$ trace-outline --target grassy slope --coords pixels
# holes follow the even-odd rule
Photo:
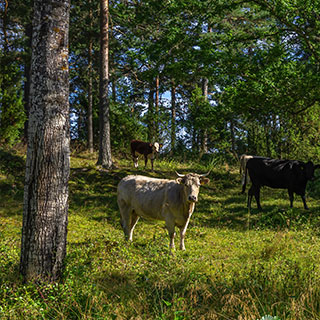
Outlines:
[[[168,254],[168,237],[163,222],[139,221],[134,232],[134,242],[130,244],[125,243],[121,228],[116,200],[116,185],[127,174],[136,173],[162,177],[175,178],[174,170],[184,173],[189,171],[204,172],[209,168],[200,165],[160,161],[156,162],[156,173],[134,170],[131,162],[125,160],[119,161],[118,168],[109,173],[95,168],[95,160],[84,155],[72,158],[68,244],[65,275],[62,283],[38,286],[22,284],[18,273],[23,191],[21,172],[17,168],[7,175],[0,175],[0,319],[239,319],[259,319],[268,314],[284,319],[320,319],[319,203],[317,199],[308,197],[309,212],[304,211],[301,200],[297,198],[293,209],[289,209],[289,200],[286,192],[263,189],[261,198],[264,212],[259,213],[253,209],[250,218],[245,205],[245,196],[240,194],[240,178],[237,169],[214,168],[210,175],[211,183],[201,188],[200,197],[186,235],[186,252],[176,251],[173,256]],[[18,167],[21,159],[15,158]]]

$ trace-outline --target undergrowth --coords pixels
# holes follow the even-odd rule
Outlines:
[[[15,154],[0,153],[0,286],[0,319],[179,319],[251,319],[255,320],[320,319],[320,272],[319,217],[318,186],[317,182],[308,186],[309,194],[307,199],[310,210],[305,212],[300,198],[295,200],[293,209],[289,209],[289,199],[286,191],[262,189],[261,202],[264,210],[260,213],[254,209],[248,214],[245,195],[240,194],[240,180],[238,168],[225,166],[212,160],[206,163],[183,163],[173,160],[162,159],[155,162],[155,173],[143,168],[134,169],[131,161],[118,159],[114,170],[108,172],[95,166],[96,159],[89,154],[74,155],[71,160],[70,189],[70,201],[67,254],[62,282],[37,285],[23,283],[19,273],[19,262],[23,192],[23,158]],[[150,176],[175,179],[175,170],[180,173],[195,172],[202,173],[210,171],[210,185],[201,187],[200,197],[186,234],[186,251],[177,250],[170,256],[168,247],[169,241],[163,222],[139,221],[135,229],[133,244],[126,243],[121,228],[116,199],[116,185],[126,174],[142,174]]]

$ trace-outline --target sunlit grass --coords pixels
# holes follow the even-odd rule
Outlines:
[[[150,163],[146,171],[142,160],[139,164],[139,169],[134,169],[131,159],[115,159],[116,166],[111,172],[95,166],[97,155],[83,154],[71,158],[69,222],[66,267],[62,282],[42,285],[23,284],[18,272],[21,230],[23,192],[21,183],[16,183],[12,176],[1,175],[0,183],[0,319],[249,319],[260,320],[263,316],[270,315],[279,319],[320,319],[320,280],[319,201],[310,195],[307,199],[310,211],[303,210],[302,200],[296,197],[293,210],[289,208],[289,199],[286,191],[263,189],[261,196],[262,212],[257,212],[255,201],[250,216],[246,207],[246,196],[240,194],[240,178],[237,168],[220,165],[183,163],[174,160],[156,159],[154,172],[150,172]],[[150,176],[175,179],[175,171],[184,173],[193,171],[203,173],[210,170],[210,185],[201,187],[200,197],[186,234],[186,252],[178,250],[170,255],[168,235],[163,222],[139,221],[134,232],[134,241],[130,245],[124,241],[116,200],[116,187],[121,178],[128,174],[144,174]]]

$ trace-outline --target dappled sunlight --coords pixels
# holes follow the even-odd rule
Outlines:
[[[168,234],[164,222],[140,219],[135,229],[132,242],[126,242],[120,223],[120,215],[117,203],[117,185],[122,178],[130,174],[138,174],[159,178],[177,179],[175,171],[182,173],[193,172],[204,173],[206,168],[182,163],[175,168],[173,163],[168,164],[163,160],[155,162],[155,171],[137,169],[127,160],[118,161],[117,168],[107,171],[95,166],[95,159],[86,156],[72,159],[69,186],[69,214],[66,267],[62,283],[55,287],[48,286],[40,289],[32,288],[32,300],[42,304],[57,316],[61,312],[66,314],[87,312],[112,315],[115,319],[129,318],[156,319],[160,314],[165,319],[172,319],[179,314],[194,319],[218,319],[222,313],[231,319],[237,319],[240,314],[252,319],[260,319],[264,314],[275,312],[280,316],[291,314],[293,300],[295,309],[302,313],[312,306],[316,311],[315,301],[320,297],[315,289],[320,287],[319,265],[320,209],[319,202],[309,194],[307,198],[310,210],[305,211],[300,197],[295,197],[294,208],[290,208],[287,192],[263,188],[261,194],[262,212],[257,211],[254,201],[250,215],[246,206],[247,194],[241,194],[240,177],[236,169],[213,168],[209,175],[210,183],[200,188],[199,198],[189,224],[185,239],[186,251],[179,250],[179,229],[175,239],[177,249],[170,251]],[[26,296],[19,287],[18,270],[22,216],[23,186],[15,183],[15,178],[11,177],[0,180],[0,193],[3,200],[0,204],[0,261],[3,265],[0,269],[2,280],[0,288],[8,288],[5,297]]]

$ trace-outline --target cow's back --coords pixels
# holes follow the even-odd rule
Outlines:
[[[118,202],[124,202],[139,215],[147,218],[160,219],[162,220],[161,214],[163,206],[167,203],[172,203],[172,202],[176,196],[176,190],[179,186],[174,180],[150,178],[148,177],[136,175],[129,175],[121,180],[118,186]]]
[[[247,164],[247,168],[249,172],[250,178],[253,184],[263,186],[267,186],[273,188],[287,188],[294,183],[299,178],[295,169],[295,166],[299,166],[299,161],[277,159],[263,158],[253,158],[248,160]]]
[[[140,154],[147,154],[152,153],[152,148],[150,145],[150,143],[137,140],[132,140],[130,144],[131,148],[131,152],[133,155],[137,152]]]

